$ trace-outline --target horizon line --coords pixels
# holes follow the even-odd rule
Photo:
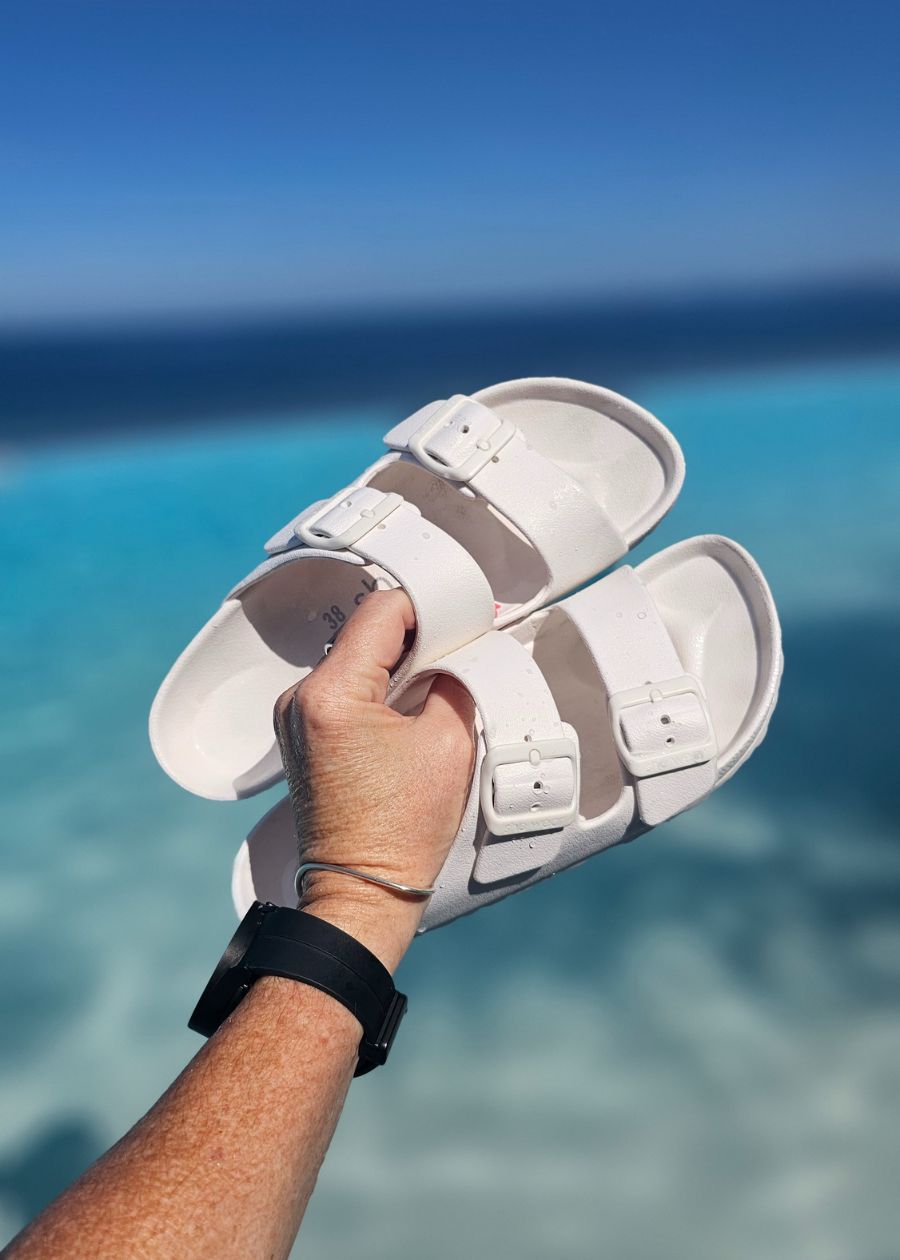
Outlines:
[[[400,323],[410,320],[433,322],[506,318],[550,318],[578,311],[608,312],[700,307],[765,300],[871,295],[900,297],[900,264],[880,270],[836,272],[816,277],[790,277],[708,282],[692,286],[669,284],[661,286],[611,290],[545,291],[509,295],[499,294],[421,302],[403,298],[320,305],[300,303],[219,307],[163,308],[152,311],[117,312],[17,318],[0,316],[0,339],[12,341],[50,339],[71,336],[129,336],[157,332],[245,329],[276,324],[306,326],[317,323],[337,327],[387,318]]]

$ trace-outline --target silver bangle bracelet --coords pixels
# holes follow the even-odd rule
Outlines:
[[[381,878],[355,869],[322,862],[309,862],[299,865],[293,882],[298,901],[302,899],[304,877],[311,871],[318,870],[329,871],[360,879],[406,895],[422,898],[431,897],[435,891],[434,887],[420,888]]]

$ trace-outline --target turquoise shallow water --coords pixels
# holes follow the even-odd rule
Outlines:
[[[896,647],[900,628],[900,362],[648,381],[635,395],[676,430],[689,470],[682,500],[638,556],[696,532],[726,532],[746,544],[764,566],[784,617],[786,668],[782,699],[766,743],[734,782],[689,816],[556,881],[417,942],[403,968],[412,1007],[389,1069],[356,1084],[304,1229],[307,1251],[443,1258],[498,1249],[520,1256],[710,1257],[883,1257],[893,1253],[900,1220],[893,1180],[900,1155],[900,864],[896,820],[900,797],[889,720],[900,705]],[[4,570],[0,926],[5,982],[0,992],[0,1239],[7,1235],[141,1114],[198,1045],[184,1022],[233,922],[227,891],[233,849],[275,795],[228,806],[192,799],[168,781],[152,760],[145,733],[148,705],[167,666],[233,581],[256,562],[259,543],[303,504],[351,477],[393,417],[363,412],[326,414],[300,427],[275,417],[216,435],[51,449],[7,458],[0,473],[0,538]]]

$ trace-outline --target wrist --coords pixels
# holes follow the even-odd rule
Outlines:
[[[393,972],[405,953],[415,934],[425,905],[424,901],[350,876],[328,871],[310,871],[305,880],[299,909],[323,919],[351,935],[378,957],[389,971]]]

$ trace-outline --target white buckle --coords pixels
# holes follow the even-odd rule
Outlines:
[[[401,494],[385,493],[371,486],[364,486],[341,492],[295,523],[293,532],[307,546],[328,550],[342,550],[350,547],[384,520],[404,502]]]
[[[707,762],[717,755],[717,743],[705,696],[700,682],[690,674],[618,692],[609,698],[609,713],[613,736],[622,762],[633,777],[642,778],[664,773]],[[626,746],[620,717],[625,709],[648,704],[659,708],[660,721],[665,728],[673,732],[664,738],[671,746],[662,751],[639,752]],[[706,725],[706,738],[685,742],[678,742],[677,723],[672,723],[665,711],[665,702],[681,695],[694,695]]]
[[[546,740],[540,739],[497,745],[487,750],[482,763],[480,782],[480,806],[489,831],[494,836],[526,834],[563,828],[577,818],[580,795],[580,762],[578,738],[573,729],[566,727],[573,732],[570,736]],[[499,814],[494,804],[494,772],[497,766],[521,763],[532,767],[536,773],[541,762],[560,758],[570,760],[573,770],[573,791],[571,800],[567,805],[533,808],[513,813]]]
[[[439,476],[448,480],[464,482],[477,475],[498,452],[509,442],[516,432],[516,427],[511,421],[502,419],[464,395],[455,395],[435,409],[408,440],[407,447],[420,463]],[[465,446],[471,448],[470,453],[453,464],[447,463],[426,450],[426,444],[438,430],[457,427],[468,438],[471,429],[471,436]],[[486,411],[497,424],[485,433],[484,418]]]

